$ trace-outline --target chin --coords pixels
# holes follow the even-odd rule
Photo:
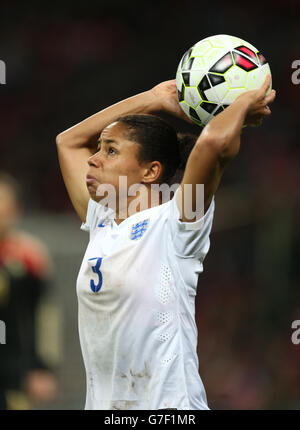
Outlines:
[[[87,189],[91,199],[97,201],[98,197],[96,194],[96,192],[92,187],[88,186]]]

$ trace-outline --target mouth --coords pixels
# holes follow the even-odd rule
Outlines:
[[[96,178],[92,177],[94,176],[88,175],[86,177],[86,183],[89,184],[93,184],[91,183],[96,182]]]

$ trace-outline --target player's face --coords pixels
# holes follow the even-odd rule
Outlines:
[[[100,184],[112,184],[116,192],[117,198],[119,194],[119,177],[124,175],[127,179],[127,190],[133,184],[138,184],[142,182],[145,171],[145,165],[140,164],[137,157],[138,153],[138,145],[136,142],[129,140],[126,126],[119,122],[115,122],[104,129],[100,136],[98,150],[94,155],[90,157],[88,161],[89,167],[87,177],[87,185],[89,193],[94,200],[99,201],[101,198],[96,195],[97,189]]]

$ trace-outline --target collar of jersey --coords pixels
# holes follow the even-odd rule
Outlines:
[[[113,209],[105,207],[98,203],[98,209],[99,213],[98,224],[110,225],[111,228],[116,229],[120,229],[124,227],[133,222],[137,222],[148,217],[159,208],[161,209],[170,203],[169,201],[159,205],[155,206],[138,212],[128,217],[118,225],[115,221],[115,212]]]

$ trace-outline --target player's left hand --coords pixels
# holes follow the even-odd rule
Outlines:
[[[163,111],[180,118],[192,124],[194,124],[183,111],[179,104],[177,95],[176,80],[165,81],[157,85],[150,90],[152,94],[156,99],[160,111]]]
[[[260,88],[256,90],[248,91],[237,98],[241,98],[248,99],[249,105],[249,109],[245,121],[245,125],[249,125],[255,127],[261,125],[264,118],[271,115],[271,111],[269,105],[275,100],[276,94],[276,90],[271,90],[268,95],[267,92],[271,84],[271,77],[269,74]]]

